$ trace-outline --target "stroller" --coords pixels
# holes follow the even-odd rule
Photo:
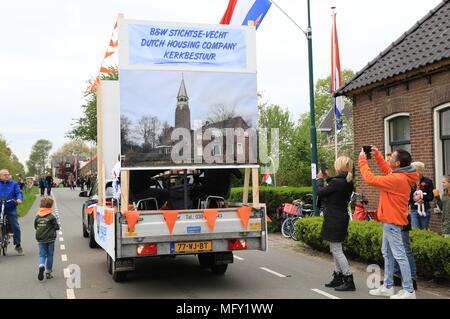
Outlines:
[[[360,220],[364,221],[377,220],[376,217],[376,210],[368,210],[366,206],[368,205],[368,201],[364,195],[365,194],[353,192],[351,198],[351,204],[354,204],[354,210],[352,216],[351,214],[351,219],[354,220]]]

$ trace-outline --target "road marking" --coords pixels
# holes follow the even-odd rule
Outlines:
[[[64,238],[63,237],[59,237],[59,241],[62,242],[64,241]]]
[[[60,245],[60,249],[63,250],[65,250],[65,245]]]
[[[325,296],[331,299],[340,299],[340,298],[330,294],[326,292],[322,291],[318,289],[310,289],[313,291],[320,294]]]
[[[287,276],[274,271],[264,267],[258,267],[261,269],[277,276],[281,278],[283,278],[287,277]]]
[[[76,299],[74,292],[74,289],[66,289],[67,299]]]
[[[67,261],[67,255],[63,254],[62,256],[61,254],[61,258],[63,262]]]
[[[246,260],[244,258],[234,255],[234,258],[240,260],[241,261]]]
[[[59,236],[62,236],[63,235],[62,231],[59,231]]]
[[[68,268],[64,268],[63,271],[64,274],[64,278],[69,278],[70,276],[70,270]]]

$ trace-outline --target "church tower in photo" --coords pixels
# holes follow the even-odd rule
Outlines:
[[[175,115],[175,128],[185,128],[190,130],[191,128],[190,118],[189,99],[187,95],[186,89],[184,81],[184,77],[182,75],[182,80],[180,86],[177,98],[177,105]]]

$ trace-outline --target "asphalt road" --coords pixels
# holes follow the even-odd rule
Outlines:
[[[269,237],[269,252],[240,251],[236,253],[234,263],[229,266],[225,275],[215,275],[208,269],[200,268],[196,256],[188,256],[166,259],[155,258],[145,260],[137,264],[137,271],[129,276],[126,282],[116,284],[106,270],[106,254],[101,248],[95,249],[89,248],[87,239],[82,237],[81,218],[80,210],[84,199],[78,197],[79,191],[67,189],[55,189],[53,192],[63,227],[55,245],[54,278],[40,282],[37,278],[37,262],[38,248],[34,236],[33,221],[38,205],[37,200],[27,216],[20,220],[22,231],[22,244],[25,256],[18,256],[11,245],[7,256],[0,256],[0,298],[53,298],[62,299],[129,298],[198,299],[307,299],[369,299],[378,298],[369,295],[366,281],[369,275],[365,270],[365,266],[351,262],[357,288],[356,292],[337,292],[322,285],[330,279],[333,266],[331,257],[326,255],[312,256],[295,249],[294,242],[272,233]],[[417,298],[427,299],[434,298],[449,298],[448,288],[422,289],[420,282]],[[65,278],[71,265],[79,266],[81,275],[80,288],[69,287]]]

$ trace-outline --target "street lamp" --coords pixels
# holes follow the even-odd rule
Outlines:
[[[311,174],[312,182],[313,204],[314,215],[319,216],[319,211],[317,207],[317,183],[316,179],[317,169],[317,142],[316,133],[315,118],[314,95],[313,63],[312,54],[312,33],[310,11],[310,0],[307,0],[308,26],[305,32],[289,15],[285,12],[272,0],[270,1],[289,19],[304,33],[307,39],[308,43],[308,53],[309,75],[310,111],[310,135],[311,157]]]

